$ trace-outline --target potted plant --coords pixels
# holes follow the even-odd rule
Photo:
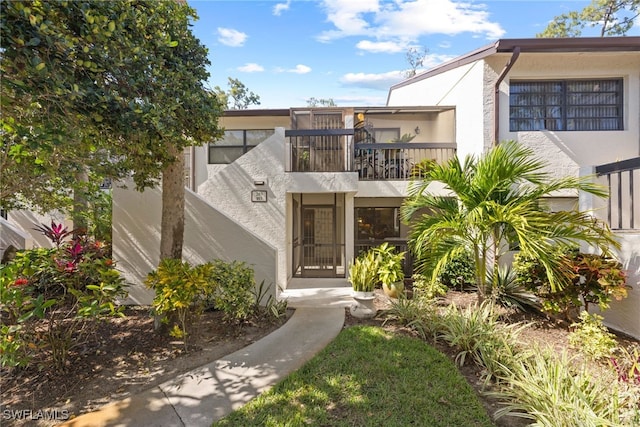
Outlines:
[[[374,293],[375,286],[378,280],[377,274],[378,272],[377,257],[371,250],[357,257],[349,267],[349,281],[352,285],[354,302],[350,308],[350,312],[354,317],[363,318],[369,318],[374,317],[377,311],[373,303],[375,298]]]
[[[401,137],[394,138],[389,142],[396,143],[407,143],[413,140],[417,135],[414,135],[410,133],[406,133],[401,136]]]
[[[396,249],[386,242],[372,250],[377,259],[377,273],[378,279],[382,286],[383,290],[388,297],[397,298],[404,290],[404,278],[403,263],[405,252],[396,253]]]

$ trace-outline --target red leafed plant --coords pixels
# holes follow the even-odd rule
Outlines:
[[[38,225],[34,228],[42,233],[47,237],[59,248],[60,246],[67,237],[73,234],[73,230],[69,231],[67,227],[64,227],[62,223],[56,224],[52,219],[51,223],[51,227],[44,224]]]
[[[633,346],[633,350],[629,350],[626,348],[622,347],[618,349],[619,357],[610,357],[610,363],[616,371],[618,375],[618,380],[621,382],[633,384],[640,386],[640,346]]]

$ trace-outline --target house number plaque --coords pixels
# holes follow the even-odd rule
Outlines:
[[[265,190],[253,190],[251,193],[251,201],[254,202],[267,202],[267,191]]]

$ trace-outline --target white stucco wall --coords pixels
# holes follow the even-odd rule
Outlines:
[[[210,172],[208,180],[199,186],[198,193],[205,201],[252,233],[259,237],[277,252],[277,260],[275,285],[285,288],[287,283],[286,210],[287,203],[286,196],[287,181],[284,171],[284,128],[277,128],[275,134],[231,164],[221,169],[216,168]],[[255,190],[267,191],[267,202],[252,202],[250,193]],[[263,181],[265,185],[254,185],[255,181]],[[247,247],[246,251],[253,251],[252,247]]]
[[[22,229],[16,226],[3,218],[0,218],[0,258],[4,257],[5,251],[11,246],[16,249],[31,249],[34,245],[33,239],[29,233],[27,233]]]
[[[45,214],[41,214],[34,211],[22,210],[17,210],[8,212],[8,223],[25,235],[27,239],[27,246],[22,247],[21,249],[40,247],[50,248],[54,246],[50,239],[45,236],[40,232],[33,228],[43,224],[49,226],[51,222],[62,223],[70,230],[73,228],[73,223],[61,211],[52,211]]]
[[[634,232],[615,232],[619,242],[621,243],[621,248],[616,251],[618,259],[623,263],[623,268],[627,274],[627,285],[631,287],[628,291],[628,297],[619,301],[614,300],[606,311],[600,313],[604,318],[604,323],[611,328],[636,338],[640,340],[640,311],[638,308],[640,305],[640,232],[636,231]]]
[[[480,154],[483,150],[484,143],[483,139],[485,123],[485,98],[483,85],[484,77],[484,66],[482,61],[466,65],[407,86],[402,87],[389,91],[388,106],[409,106],[413,105],[426,106],[456,106],[456,130],[455,140],[457,144],[459,157],[463,158],[468,154]]]
[[[147,305],[153,300],[153,292],[145,287],[143,283],[148,273],[157,268],[159,260],[161,209],[161,189],[154,188],[139,192],[133,189],[113,188],[113,255],[117,269],[123,273],[126,280],[130,285],[128,303]],[[185,221],[183,259],[194,265],[217,259],[228,261],[243,261],[253,268],[257,284],[264,280],[266,285],[275,283],[276,273],[276,250],[231,218],[226,216],[207,203],[197,194],[187,190],[185,198]]]
[[[277,251],[277,287],[285,289],[292,270],[288,263],[291,240],[291,229],[289,225],[292,214],[287,194],[296,193],[339,193],[354,194],[358,189],[358,173],[285,173],[285,159],[286,143],[284,135],[284,128],[276,128],[275,134],[231,164],[221,168],[209,164],[209,179],[198,187],[198,192],[202,198],[261,238]],[[267,191],[267,203],[256,203],[251,201],[251,193],[254,189]],[[255,181],[263,181],[265,185],[255,185]],[[351,219],[353,210],[345,214]]]

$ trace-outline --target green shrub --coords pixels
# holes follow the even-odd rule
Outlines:
[[[533,293],[529,291],[518,281],[514,270],[509,266],[499,266],[497,272],[491,271],[488,272],[487,283],[487,294],[493,301],[501,306],[509,308],[515,308],[524,311],[531,308],[538,309],[540,306],[538,299]]]
[[[614,335],[608,331],[608,329],[602,324],[603,317],[597,314],[591,314],[584,310],[579,317],[581,322],[570,325],[573,329],[569,335],[569,345],[586,355],[593,360],[600,360],[606,358],[610,358],[613,354],[617,346],[617,342]]]
[[[576,250],[558,254],[562,258],[570,273],[570,283],[562,289],[552,289],[547,279],[545,268],[536,260],[517,254],[514,263],[518,282],[541,298],[542,307],[544,311],[556,314],[562,314],[568,319],[572,319],[572,313],[584,305],[587,312],[590,304],[597,304],[601,310],[607,309],[612,299],[620,300],[627,296],[626,275],[622,269],[622,265],[615,259],[600,255],[580,253]]]
[[[122,315],[122,307],[118,306],[118,301],[126,296],[124,280],[116,270],[106,248],[102,243],[80,235],[70,240],[66,240],[71,234],[66,228],[52,222],[51,226],[37,227],[55,244],[56,248],[20,251],[10,263],[0,267],[0,289],[2,318],[4,327],[2,331],[2,366],[29,366],[36,357],[43,364],[51,364],[62,371],[66,366],[69,353],[72,349],[83,344],[95,328],[97,321],[106,317]]]
[[[450,305],[443,314],[442,325],[442,330],[438,337],[459,351],[455,360],[461,366],[464,364],[468,356],[477,361],[479,355],[478,350],[480,344],[491,339],[498,328],[498,314],[495,312],[493,304],[488,300],[479,305],[475,304],[463,309],[461,309],[454,305]]]
[[[625,414],[628,407],[637,403],[631,401],[622,394],[614,379],[603,376],[595,378],[585,366],[579,364],[564,353],[559,357],[553,353],[539,349],[531,349],[525,357],[519,357],[502,376],[499,389],[486,394],[504,401],[504,407],[495,413],[497,418],[507,415],[527,418],[535,421],[536,426],[621,426],[629,425]]]
[[[437,308],[433,300],[421,299],[409,299],[404,296],[400,296],[399,298],[391,300],[391,306],[383,312],[384,319],[383,325],[390,321],[396,322],[407,327],[415,332],[423,339],[431,339],[435,340],[435,337],[440,330],[440,319],[437,312]]]
[[[491,302],[488,300],[481,304],[461,309],[454,305],[449,306],[438,320],[432,323],[437,330],[437,339],[441,339],[457,350],[456,362],[461,366],[470,360],[482,368],[482,376],[486,384],[493,383],[488,395],[501,401],[503,408],[496,412],[497,417],[509,415],[533,420],[537,426],[618,426],[637,425],[640,420],[640,388],[628,379],[640,374],[640,358],[637,353],[627,358],[621,354],[619,358],[612,359],[612,364],[615,368],[595,378],[585,366],[581,366],[564,354],[559,358],[549,351],[538,348],[528,349],[518,342],[520,331],[529,325],[523,324],[506,325],[500,322]],[[419,317],[417,309],[404,306],[396,314],[403,313],[405,317]]]
[[[379,283],[383,285],[389,286],[394,283],[403,281],[404,277],[403,262],[406,252],[401,252],[397,253],[395,247],[386,242],[378,246],[371,249],[370,251],[376,256],[377,272],[377,278]]]
[[[163,322],[169,324],[170,335],[183,339],[186,348],[193,321],[199,317],[204,309],[206,297],[213,294],[215,289],[214,276],[214,270],[212,264],[204,264],[193,267],[186,262],[174,259],[162,259],[159,264],[158,269],[149,273],[145,281],[146,286],[156,291],[152,304],[154,313],[162,318]]]
[[[469,357],[477,365],[483,368],[483,376],[487,382],[496,377],[500,377],[506,368],[518,354],[517,338],[520,332],[526,325],[516,324],[506,325],[500,322],[498,313],[494,309],[494,305],[489,299],[479,305],[475,304],[463,309],[461,309],[454,305],[449,306],[444,313],[440,322],[441,328],[438,338],[443,340],[458,351],[455,360],[461,367]]]
[[[432,281],[427,278],[422,274],[417,274],[417,273],[412,276],[413,282],[413,298],[416,299],[432,301],[445,296],[449,288],[438,280]]]
[[[471,252],[464,252],[453,257],[445,266],[438,278],[441,283],[452,289],[457,289],[462,290],[476,287],[475,270]]]
[[[254,271],[243,262],[236,261],[228,262],[217,260],[195,266],[181,260],[165,259],[160,262],[157,270],[150,273],[144,283],[156,292],[153,304],[154,313],[163,317],[162,321],[170,325],[170,335],[183,339],[186,348],[192,325],[207,308],[222,311],[225,321],[246,319],[256,312],[258,299],[255,288]],[[284,310],[281,304],[272,303],[269,310],[280,313]]]
[[[256,287],[253,293],[255,303],[254,310],[254,315],[262,320],[266,318],[279,319],[286,315],[288,307],[288,302],[286,299],[276,300],[272,294],[267,296],[268,290],[263,279],[258,287]]]
[[[518,337],[521,330],[530,326],[527,324],[513,324],[511,325],[498,327],[493,334],[487,335],[487,338],[478,341],[475,346],[474,357],[476,364],[482,368],[482,372],[481,376],[486,386],[504,377],[508,371],[522,356],[522,350],[518,342]]]
[[[60,296],[64,296],[65,292],[65,269],[61,260],[62,273],[56,260],[57,255],[61,252],[61,249],[38,248],[30,250],[19,251],[9,265],[16,270],[17,277],[28,278],[28,283],[34,294],[42,295],[46,298]]]
[[[256,300],[254,294],[255,285],[254,272],[246,263],[237,261],[227,262],[220,260],[215,260],[210,263],[212,268],[212,275],[215,285],[215,289],[213,294],[214,308],[223,312],[226,320],[244,320],[251,316],[254,312]]]
[[[33,356],[33,352],[29,347],[32,340],[24,337],[22,325],[0,325],[0,350],[2,366],[7,368],[22,367],[28,366]]]

